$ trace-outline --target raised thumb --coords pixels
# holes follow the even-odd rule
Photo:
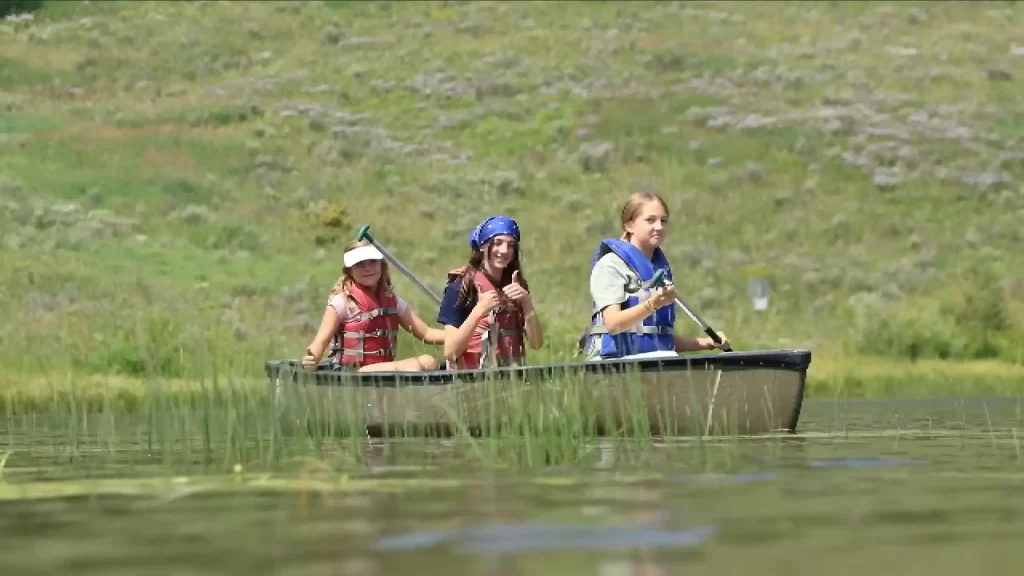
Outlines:
[[[519,284],[519,271],[517,270],[513,272],[513,273],[511,281],[515,284]]]

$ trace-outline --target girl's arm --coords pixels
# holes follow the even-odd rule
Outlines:
[[[479,302],[472,310],[461,325],[457,327],[446,324],[444,330],[444,355],[446,359],[453,361],[464,353],[468,347],[469,342],[481,319],[488,314],[497,302],[497,295],[493,292],[488,292],[480,295],[480,302],[484,302],[490,297],[495,304],[484,310]]]
[[[321,324],[316,335],[307,348],[303,361],[304,365],[311,364],[315,365],[321,359],[328,344],[333,336],[337,331],[339,322],[338,313],[332,306],[327,306],[324,313]]]
[[[447,360],[453,362],[464,353],[468,346],[469,341],[479,319],[474,321],[471,315],[460,327],[445,325],[444,330],[445,337],[444,346],[444,355]]]
[[[713,350],[726,347],[730,344],[726,335],[722,332],[717,333],[722,340],[722,344],[718,345],[709,337],[685,337],[674,335],[674,340],[677,351],[698,351]]]
[[[411,333],[418,339],[426,344],[444,344],[446,340],[446,336],[444,330],[429,327],[410,307],[406,307],[405,311],[399,316],[400,325]]]
[[[623,311],[620,304],[613,304],[606,307],[602,310],[603,323],[608,333],[613,335],[618,334],[641,322],[649,316],[655,313],[647,308],[644,303],[640,303]]]
[[[602,314],[603,324],[606,330],[613,335],[618,334],[641,322],[647,317],[655,313],[644,303],[623,310],[622,305],[629,296],[625,289],[628,282],[627,274],[615,264],[615,260],[607,256],[600,260],[590,273],[590,288],[591,296]]]
[[[524,303],[523,310],[525,318],[525,326],[527,342],[531,349],[536,350],[540,349],[543,345],[544,341],[543,331],[535,310],[532,304],[532,300]]]
[[[714,349],[713,342],[710,338],[692,337],[685,337],[677,335],[673,335],[676,350],[679,352],[709,350]]]
[[[446,359],[453,361],[464,353],[468,347],[470,340],[480,321],[494,308],[498,305],[499,299],[496,291],[489,291],[478,295],[478,302],[460,325],[456,327],[449,324],[445,326],[444,354]]]
[[[653,315],[660,307],[673,305],[676,294],[674,286],[671,284],[655,289],[652,296],[648,299],[623,311],[620,304],[613,304],[603,309],[603,319],[605,327],[610,334],[618,334],[641,322],[648,316]]]

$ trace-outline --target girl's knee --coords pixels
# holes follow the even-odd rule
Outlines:
[[[425,371],[432,371],[437,370],[439,366],[437,360],[433,356],[427,355],[420,355],[417,359],[421,367]]]

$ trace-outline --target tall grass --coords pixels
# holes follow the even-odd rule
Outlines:
[[[689,395],[674,395],[633,370],[606,377],[570,373],[553,379],[486,378],[449,385],[413,383],[408,379],[356,386],[342,374],[317,386],[309,374],[284,372],[273,378],[242,379],[211,372],[206,379],[184,382],[153,378],[134,382],[134,401],[123,402],[124,383],[113,380],[87,383],[55,379],[35,391],[46,390],[44,397],[6,396],[0,416],[0,459],[8,458],[19,478],[192,476],[236,471],[259,475],[280,472],[304,475],[322,469],[337,473],[353,473],[400,464],[422,471],[436,468],[504,470],[562,468],[582,470],[652,465],[711,471],[742,464],[741,447],[752,442],[771,451],[773,444],[788,442],[787,435],[769,434],[760,440],[738,437],[742,424],[734,402],[745,402],[769,418],[782,419],[754,394],[746,400],[708,402],[706,393],[720,381],[714,371],[656,375],[689,385]],[[809,437],[848,433],[845,403],[850,396],[877,394],[908,397],[935,397],[931,389],[914,383],[913,374],[928,374],[928,360],[910,366],[881,358],[876,363],[851,366],[822,365],[819,378],[827,382],[836,411],[832,423],[816,421]],[[972,376],[985,383],[999,382],[1004,388],[996,390],[971,383],[945,382],[960,397],[970,390],[1021,395],[1020,374],[991,372]],[[860,425],[861,431],[900,432],[907,426],[897,418]],[[912,417],[908,434],[930,432]],[[978,364],[964,365],[957,378],[970,378]],[[943,367],[935,371],[936,381],[950,372]],[[863,383],[885,382],[884,388],[870,388]],[[989,417],[988,434],[997,434]],[[992,362],[989,371],[1006,367]],[[972,429],[964,415],[963,430]]]
[[[699,458],[708,434],[735,436],[741,426],[724,403],[712,417],[701,388],[714,373],[700,370],[688,375],[641,375],[634,370],[599,377],[572,372],[551,378],[483,378],[442,385],[407,381],[356,384],[340,373],[317,385],[305,371],[284,370],[268,379],[250,380],[215,375],[186,385],[159,379],[141,381],[138,403],[123,404],[116,382],[81,388],[73,382],[52,382],[43,411],[31,398],[6,397],[3,412],[5,450],[17,450],[21,462],[72,464],[72,470],[125,474],[157,467],[170,473],[221,472],[239,467],[249,471],[285,469],[310,458],[342,467],[357,467],[364,462],[370,434],[390,439],[399,450],[418,447],[421,457],[445,445],[458,454],[463,464],[496,468],[589,467],[612,460],[620,464],[650,461],[667,437],[693,437]],[[690,393],[681,397],[672,386],[658,386],[656,378],[687,379]]]

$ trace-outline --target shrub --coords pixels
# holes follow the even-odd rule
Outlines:
[[[0,0],[0,17],[17,14],[32,13],[36,12],[42,8],[44,3],[43,0]]]
[[[850,323],[853,333],[854,353],[903,357],[909,359],[930,358],[965,360],[986,359],[1002,357],[1015,361],[1020,346],[1016,344],[1017,328],[1012,320],[1006,296],[992,274],[985,270],[964,270],[961,278],[951,281],[945,292],[928,299],[907,299],[896,302],[866,301],[854,306]]]

